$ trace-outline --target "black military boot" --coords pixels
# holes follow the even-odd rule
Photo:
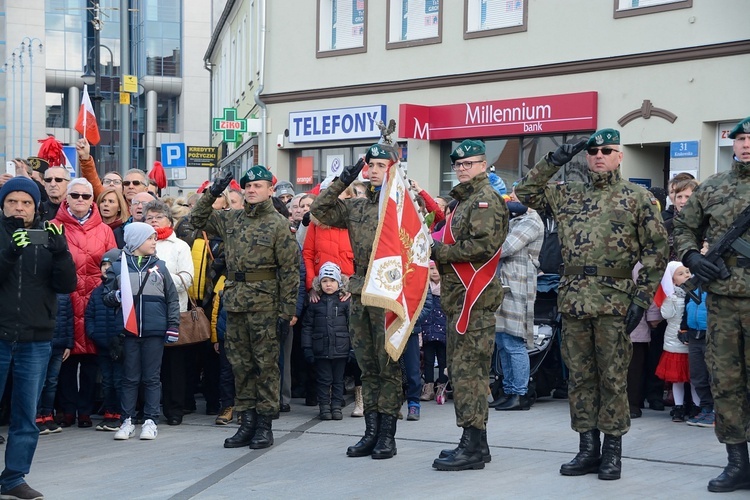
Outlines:
[[[481,451],[484,463],[491,463],[491,455],[487,439],[487,432],[485,428],[481,433],[480,451]],[[459,448],[465,447],[465,441],[468,437],[466,429],[464,428],[462,436],[457,447],[453,449],[445,449],[440,451],[439,458],[445,458],[458,452]]]
[[[738,444],[726,444],[728,459],[728,464],[719,476],[709,481],[708,486],[708,491],[713,492],[731,492],[740,489],[750,489],[750,463],[748,455],[748,443],[740,443]]]
[[[360,457],[372,455],[371,454],[376,444],[378,439],[380,419],[380,414],[373,412],[364,413],[365,424],[366,426],[364,435],[355,445],[348,447],[346,454],[350,457]]]
[[[599,430],[594,429],[586,432],[580,433],[579,452],[571,461],[561,466],[560,470],[560,474],[568,476],[577,476],[597,472],[601,462],[601,457],[600,450],[601,446]]]
[[[462,436],[463,447],[460,443],[456,452],[451,455],[441,458],[435,459],[432,466],[438,470],[445,471],[457,471],[475,469],[483,469],[485,465],[484,457],[481,450],[482,436],[482,430],[474,427],[469,427],[464,429],[464,434],[465,438]]]
[[[621,454],[622,448],[621,444],[622,440],[621,436],[614,436],[605,434],[602,449],[601,463],[597,473],[600,480],[616,480],[621,478]]]
[[[397,454],[397,450],[395,441],[395,437],[397,417],[385,414],[380,414],[380,423],[377,442],[371,453],[372,459],[387,459],[391,458]]]
[[[272,415],[257,415],[257,428],[255,434],[249,444],[249,449],[264,449],[274,445],[274,440],[271,428],[272,424]]]
[[[257,423],[257,414],[255,409],[239,412],[238,413],[238,419],[241,423],[240,426],[235,435],[224,440],[224,448],[235,448],[248,446],[256,433]]]

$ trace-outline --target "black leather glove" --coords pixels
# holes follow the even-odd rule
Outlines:
[[[109,342],[109,348],[110,358],[114,361],[118,361],[122,359],[123,353],[123,341],[124,337],[123,333],[113,337],[110,337]]]
[[[12,234],[11,239],[11,243],[8,249],[11,258],[15,259],[21,255],[23,251],[30,243],[28,232],[24,229],[16,229]]]
[[[356,164],[345,167],[339,177],[339,178],[347,187],[356,180],[359,174],[363,169],[366,163],[364,159],[360,158]]]
[[[214,178],[213,183],[209,189],[209,192],[213,197],[218,198],[224,192],[231,182],[233,178],[233,175],[231,171],[227,169],[219,172]]]
[[[303,216],[301,223],[304,227],[308,227],[310,223],[310,220],[311,216],[310,212],[306,212]]]
[[[633,302],[632,301],[625,316],[626,334],[629,335],[633,332],[640,322],[646,309],[638,305]]]
[[[697,276],[701,280],[705,282],[710,282],[720,278],[722,272],[721,268],[707,259],[697,250],[691,250],[685,254],[682,260],[685,265],[690,269],[691,273]]]
[[[575,144],[566,143],[558,147],[556,151],[549,153],[548,158],[549,161],[556,166],[561,166],[567,163],[581,151],[584,149],[588,141],[583,139]]]
[[[313,364],[315,360],[312,349],[306,348],[308,349],[304,349],[303,353],[305,359],[308,364]]]
[[[683,344],[689,344],[689,331],[685,330],[680,330],[678,333],[678,341],[682,343]]]
[[[356,364],[357,362],[354,350],[352,349],[350,349],[347,362],[352,364]]]
[[[48,243],[45,247],[54,255],[58,255],[66,252],[68,249],[67,241],[64,232],[64,226],[61,224],[57,225],[48,221],[45,221],[44,228],[49,234]]]

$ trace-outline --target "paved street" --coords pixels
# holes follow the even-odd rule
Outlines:
[[[430,466],[440,449],[454,445],[460,434],[454,425],[452,401],[441,407],[430,401],[422,406],[422,419],[417,422],[399,421],[397,435],[398,454],[394,459],[346,458],[345,449],[357,440],[363,428],[363,419],[350,418],[351,405],[346,409],[344,421],[317,421],[317,408],[305,407],[302,400],[294,399],[291,410],[274,423],[275,446],[267,450],[223,449],[222,440],[235,432],[236,426],[217,427],[210,416],[189,414],[181,426],[160,425],[156,441],[140,441],[136,438],[123,442],[114,442],[113,434],[89,429],[70,428],[57,435],[42,436],[28,482],[51,499],[136,498],[173,499],[276,498],[500,498],[577,498],[586,499],[617,498],[748,498],[748,491],[719,495],[706,492],[706,482],[719,473],[725,462],[724,448],[715,439],[713,430],[672,423],[667,412],[644,411],[644,417],[633,421],[632,429],[623,441],[623,479],[611,482],[599,481],[596,476],[566,477],[558,475],[559,464],[570,459],[577,448],[577,435],[569,429],[567,400],[540,400],[529,412],[490,412],[489,437],[493,460],[483,471],[437,472]],[[7,428],[0,428],[0,433],[7,434]]]

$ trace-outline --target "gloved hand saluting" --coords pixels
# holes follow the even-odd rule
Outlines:
[[[57,225],[48,221],[45,221],[44,226],[45,231],[47,231],[49,235],[48,239],[48,243],[45,247],[54,255],[65,253],[68,249],[67,241],[64,232],[64,226],[61,224]]]
[[[233,174],[230,170],[226,169],[219,172],[214,178],[213,183],[209,189],[209,192],[213,197],[218,198],[224,192],[231,182],[233,178]]]
[[[629,335],[633,332],[640,322],[642,318],[645,311],[642,307],[632,302],[631,303],[625,316],[626,334]]]
[[[584,139],[575,144],[566,143],[557,148],[557,150],[548,154],[548,160],[556,166],[561,166],[567,163],[581,151],[584,149],[588,141]]]
[[[704,282],[710,282],[720,278],[722,273],[722,269],[707,259],[697,250],[691,250],[685,254],[682,260],[684,265],[688,267],[692,273]]]
[[[358,176],[366,164],[364,159],[360,158],[356,164],[345,167],[339,177],[340,180],[347,186],[348,186],[357,179]]]
[[[13,257],[17,257],[21,255],[23,251],[30,243],[28,232],[24,229],[17,229],[12,233],[11,240],[11,244],[9,248],[10,253]]]

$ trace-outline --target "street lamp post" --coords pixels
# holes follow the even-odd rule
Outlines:
[[[97,44],[90,48],[88,54],[88,61],[92,61],[92,50],[99,54],[99,48],[104,48],[109,52],[110,60],[107,65],[110,79],[110,144],[109,155],[115,156],[113,144],[114,136],[115,106],[114,101],[114,92],[112,82],[114,78],[114,59],[112,50],[104,44]],[[103,98],[101,94],[101,76],[96,67],[100,64],[98,55],[94,57],[94,62],[87,65],[86,73],[81,76],[82,80],[88,85],[94,85],[94,112],[98,119],[101,119],[100,111]],[[93,154],[97,164],[98,169],[102,171],[102,164],[101,151],[99,147],[95,147]]]

